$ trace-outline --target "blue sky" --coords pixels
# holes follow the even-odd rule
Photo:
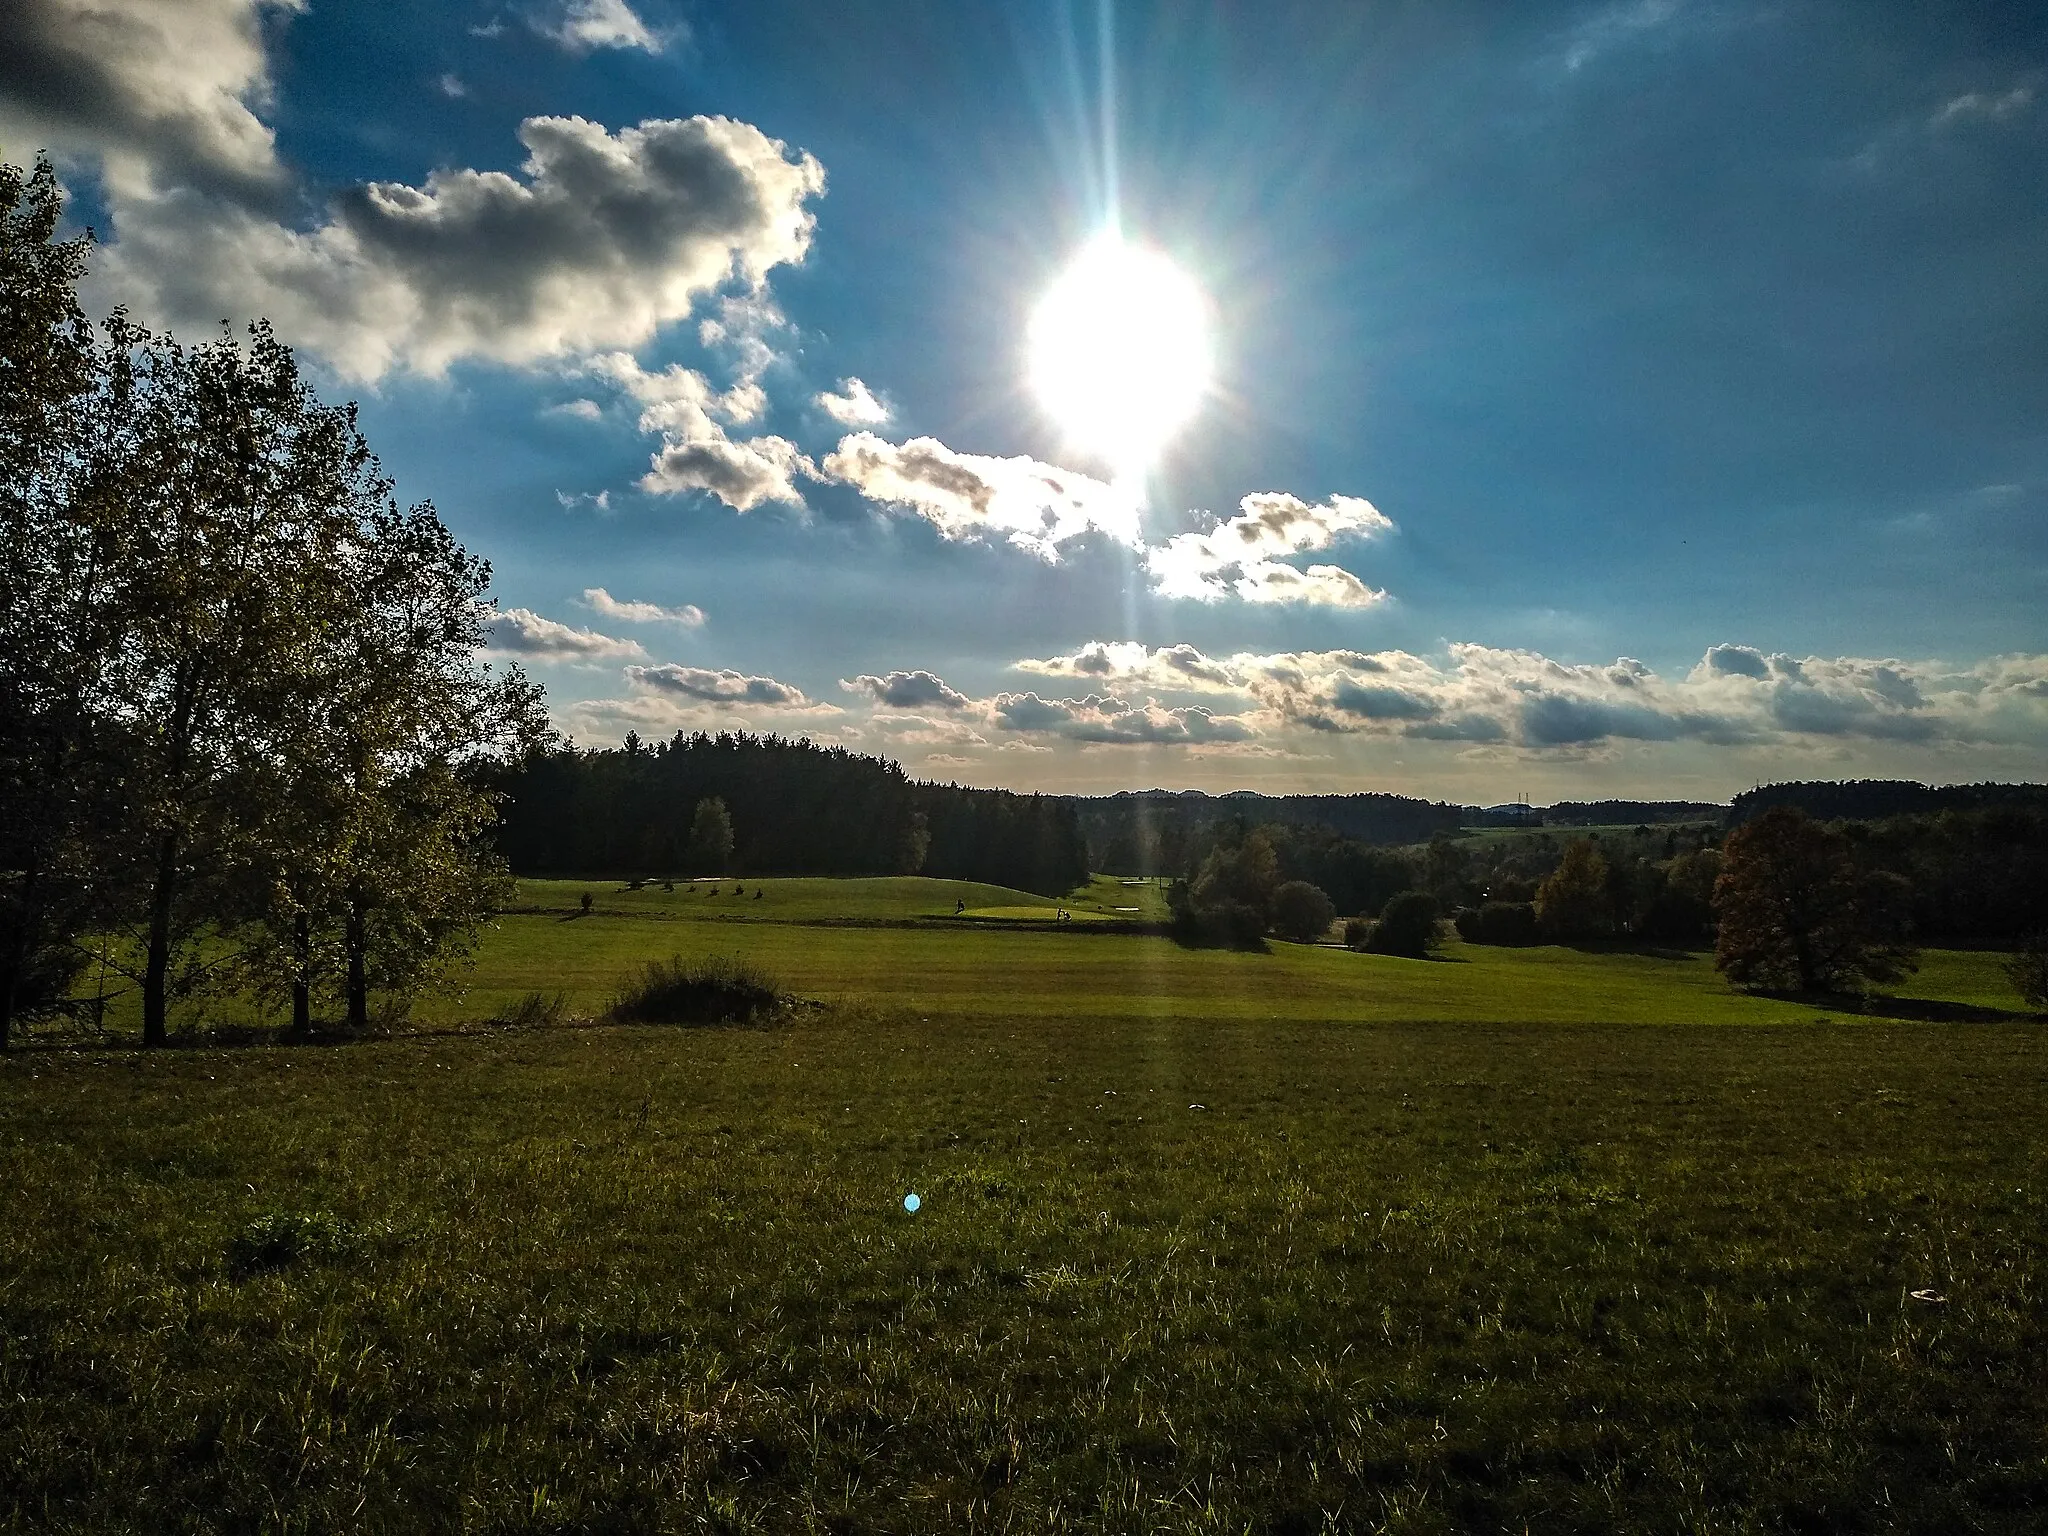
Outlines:
[[[333,397],[353,396],[403,498],[428,497],[497,571],[498,645],[546,681],[559,723],[585,743],[742,723],[885,753],[920,775],[1036,788],[1387,789],[1469,800],[1726,793],[1781,777],[2040,778],[2048,741],[2048,17],[2036,6],[1645,1],[1568,5],[706,4],[597,0],[437,6],[27,0],[0,75],[0,152],[17,161],[47,146],[102,243],[90,296],[189,334],[267,313]],[[1137,486],[1079,452],[1024,384],[1031,308],[1115,205],[1126,237],[1169,254],[1205,291],[1214,317],[1214,386]]]

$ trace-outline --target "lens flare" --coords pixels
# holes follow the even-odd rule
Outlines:
[[[1036,398],[1073,445],[1108,461],[1121,477],[1141,476],[1201,404],[1210,387],[1213,370],[1210,304],[1197,283],[1162,253],[1106,233],[1089,244],[1043,296],[1032,315],[1027,336],[1029,380]]]

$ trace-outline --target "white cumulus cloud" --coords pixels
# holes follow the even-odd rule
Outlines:
[[[599,48],[636,49],[658,54],[666,46],[666,37],[647,26],[625,0],[568,0],[563,4],[534,18],[534,26],[543,34],[574,53],[586,53]]]
[[[552,660],[591,662],[646,655],[642,647],[634,640],[609,637],[594,631],[577,629],[524,608],[513,608],[492,616],[486,626],[487,648],[498,653]]]
[[[869,432],[846,436],[823,464],[824,475],[855,487],[870,500],[909,511],[930,521],[946,538],[1000,537],[1048,561],[1058,561],[1062,545],[1094,530],[1133,547],[1141,542],[1137,505],[1130,495],[1101,481],[1024,457],[1000,458],[960,453],[927,436],[894,445]]]
[[[1339,495],[1314,505],[1284,492],[1250,494],[1241,500],[1239,514],[1205,533],[1184,533],[1146,551],[1146,563],[1157,590],[1164,596],[1212,601],[1232,595],[1253,603],[1311,603],[1347,607],[1371,606],[1387,596],[1342,568],[1323,563],[1300,569],[1284,563],[1282,557],[1326,549],[1340,537],[1369,537],[1392,530],[1392,521],[1365,499]]]
[[[745,379],[733,390],[719,393],[702,373],[676,364],[657,371],[646,370],[628,353],[601,354],[591,366],[621,387],[641,405],[640,428],[664,439],[640,485],[649,492],[671,494],[701,489],[742,513],[769,501],[802,507],[803,498],[795,483],[797,476],[817,477],[816,466],[789,441],[771,434],[737,441],[730,437],[725,423],[749,419],[758,408],[756,384]]]
[[[697,605],[664,606],[649,602],[616,599],[603,587],[584,589],[582,596],[583,603],[601,616],[633,623],[671,623],[687,628],[699,628],[705,623],[705,615]]]
[[[7,0],[0,17],[0,143],[46,147],[70,159],[97,163],[114,236],[97,260],[95,299],[125,303],[144,322],[192,330],[265,315],[287,341],[321,353],[347,379],[371,382],[401,367],[432,375],[470,357],[515,365],[642,344],[732,280],[760,287],[773,267],[805,258],[825,173],[815,160],[745,123],[715,116],[651,120],[615,131],[578,117],[533,116],[518,127],[527,157],[516,172],[455,168],[433,171],[421,185],[377,181],[344,190],[310,226],[297,217],[298,187],[264,118],[275,90],[264,48],[264,17],[302,11],[304,0]],[[615,0],[576,0],[559,18],[624,37],[631,11]]]
[[[856,376],[839,380],[838,392],[821,392],[815,398],[815,404],[836,422],[845,427],[863,427],[883,424],[890,419],[891,413],[888,407],[874,395],[869,386]]]

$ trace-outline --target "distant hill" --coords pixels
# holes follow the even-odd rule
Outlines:
[[[2048,810],[2048,785],[1987,783],[1932,787],[1912,781],[1860,780],[1840,782],[1822,781],[1782,783],[1757,787],[1736,797],[1729,811],[1729,824],[1738,825],[1777,805],[1792,805],[1821,820],[1871,820],[1901,815],[2014,807]]]

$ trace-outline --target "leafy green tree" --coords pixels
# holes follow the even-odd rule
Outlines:
[[[291,782],[270,798],[286,810],[265,822],[273,832],[266,924],[276,950],[285,939],[295,1025],[306,1026],[314,986],[338,978],[349,1024],[366,1025],[370,991],[406,995],[466,952],[482,922],[510,896],[509,876],[490,841],[500,798],[476,769],[531,754],[549,743],[538,692],[515,667],[499,672],[476,661],[488,613],[489,567],[458,544],[427,502],[400,512],[386,496],[366,507],[343,567],[346,602],[301,678],[305,707],[265,761],[290,764]]]
[[[1297,880],[1284,882],[1275,889],[1272,900],[1274,930],[1282,937],[1305,944],[1320,939],[1335,920],[1335,907],[1326,893],[1312,883]]]
[[[536,687],[478,664],[489,569],[460,548],[427,505],[400,514],[348,408],[322,405],[266,326],[189,349],[114,317],[96,340],[75,303],[85,246],[58,243],[55,180],[44,165],[31,176],[0,170],[0,637],[0,1044],[22,996],[62,988],[62,960],[91,928],[125,936],[114,958],[140,985],[145,1043],[164,1041],[170,1001],[182,992],[241,979],[281,950],[298,1021],[305,1022],[315,979],[338,967],[358,1022],[371,984],[399,985],[453,950],[501,890],[502,866],[486,845],[497,802],[471,771],[478,758],[522,752],[543,734]]]
[[[1613,916],[1608,888],[1608,864],[1594,843],[1585,838],[1567,843],[1558,867],[1539,885],[1534,904],[1543,936],[1554,942],[1577,942],[1604,936],[1613,932]]]
[[[2048,1011],[2048,930],[2028,936],[2006,963],[2006,973],[2025,1003],[2037,1011]]]
[[[899,844],[897,873],[914,876],[922,870],[928,856],[931,839],[926,815],[920,811],[913,811],[904,825]]]
[[[1735,830],[1727,837],[1713,897],[1717,921],[1716,964],[1737,986],[1776,991],[1845,991],[1896,978],[1914,966],[1916,956],[1907,938],[1910,891],[1900,876],[1858,869],[1847,837],[1791,806],[1775,806]]]
[[[730,860],[734,845],[733,825],[724,800],[714,796],[699,801],[694,812],[689,841],[691,868],[723,874]]]
[[[1436,899],[1427,892],[1409,891],[1396,895],[1386,903],[1365,947],[1372,952],[1414,958],[1427,958],[1439,949],[1439,909]]]
[[[93,335],[75,296],[90,246],[87,237],[58,241],[63,199],[50,163],[40,160],[31,173],[0,163],[0,1050],[8,1045],[16,1015],[39,1013],[60,1003],[81,958],[68,938],[101,918],[96,870],[106,809],[104,761],[93,725],[92,688],[113,642],[98,540],[66,518],[88,428],[97,357]]]

